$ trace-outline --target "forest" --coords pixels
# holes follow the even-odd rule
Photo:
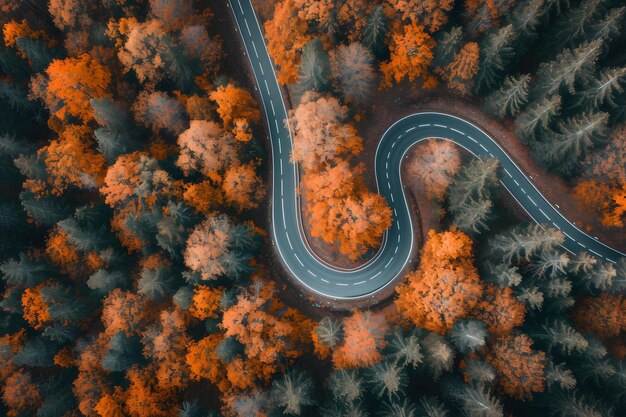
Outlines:
[[[626,257],[613,264],[582,251],[576,255],[562,249],[563,233],[515,211],[498,181],[503,174],[497,159],[476,159],[452,143],[433,139],[421,145],[406,163],[405,180],[426,196],[417,203],[432,218],[416,261],[387,299],[352,308],[319,308],[314,296],[289,282],[272,246],[268,183],[271,155],[259,99],[227,0],[0,0],[0,414],[12,417],[254,417],[307,416],[342,417],[617,417],[626,415]],[[417,97],[418,103],[434,96],[460,103],[508,130],[542,174],[570,190],[558,202],[591,214],[597,221],[584,226],[624,252],[626,245],[626,8],[622,0],[252,0],[287,101],[294,142],[292,160],[299,165],[303,220],[314,247],[330,251],[350,264],[364,262],[376,251],[393,220],[390,205],[371,185],[373,145],[369,140],[377,98],[391,105],[395,96]]]

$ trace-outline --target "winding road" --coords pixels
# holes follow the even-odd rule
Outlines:
[[[450,140],[479,158],[494,157],[501,162],[501,183],[534,220],[542,225],[559,229],[564,235],[564,249],[571,253],[586,251],[604,261],[614,263],[626,255],[606,245],[580,230],[564,217],[539,191],[505,151],[484,131],[467,121],[448,114],[429,112],[414,114],[400,119],[385,132],[378,145],[375,160],[375,171],[378,191],[387,201],[393,212],[393,226],[385,233],[381,247],[372,259],[355,269],[343,269],[328,264],[314,254],[307,242],[301,227],[300,201],[297,192],[299,177],[297,166],[291,162],[292,139],[290,131],[286,125],[287,111],[255,12],[249,0],[230,0],[230,5],[251,64],[261,98],[271,142],[272,156],[272,191],[271,208],[273,241],[285,266],[302,284],[318,294],[337,299],[354,299],[369,296],[385,287],[401,274],[411,255],[414,242],[413,225],[404,192],[400,170],[404,155],[411,146],[430,137]]]

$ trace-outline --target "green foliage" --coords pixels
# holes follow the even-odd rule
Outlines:
[[[464,320],[456,323],[452,329],[449,335],[450,338],[457,350],[463,353],[471,353],[480,350],[485,346],[488,335],[485,324],[478,320]]]
[[[530,75],[516,76],[518,77],[509,76],[506,78],[499,89],[487,97],[485,101],[485,111],[500,120],[507,116],[516,116],[525,106],[528,102],[528,88],[530,80]]]
[[[362,40],[364,45],[370,49],[373,55],[379,58],[383,58],[387,50],[385,43],[385,37],[387,33],[387,18],[385,14],[383,6],[379,5],[375,7],[367,18],[365,29],[364,27]]]
[[[110,338],[109,348],[102,361],[102,367],[106,370],[113,372],[121,372],[127,370],[136,363],[140,362],[142,359],[141,353],[142,347],[138,336],[128,336],[123,332],[119,332]]]
[[[516,39],[516,34],[512,25],[507,25],[488,35],[480,46],[479,68],[475,83],[475,88],[477,92],[487,93],[495,89],[503,79],[507,69],[515,55],[514,47],[514,43]]]
[[[20,253],[19,260],[11,259],[0,265],[0,270],[2,273],[2,277],[8,285],[15,286],[21,286],[29,288],[34,286],[48,278],[49,268],[44,264],[32,261],[25,253]]]
[[[460,51],[463,46],[463,39],[464,39],[462,27],[456,26],[441,34],[434,51],[434,57],[431,63],[432,67],[444,67],[452,62],[456,54]]]
[[[306,407],[314,403],[312,395],[313,382],[304,372],[292,370],[286,373],[272,384],[271,393],[275,404],[282,409],[283,413],[289,415],[301,415]]]
[[[314,39],[305,45],[302,50],[301,62],[298,73],[298,90],[303,92],[313,90],[320,92],[328,91],[330,84],[330,63],[328,54],[324,49],[320,39]]]

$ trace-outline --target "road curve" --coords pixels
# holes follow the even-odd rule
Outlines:
[[[484,131],[467,121],[448,114],[429,112],[414,114],[400,119],[385,132],[378,145],[375,160],[375,171],[378,191],[387,201],[393,212],[392,227],[385,233],[381,247],[373,259],[355,269],[343,269],[328,264],[316,256],[307,243],[301,225],[299,197],[296,192],[299,180],[297,166],[291,162],[292,140],[290,131],[286,124],[287,112],[271,60],[268,54],[262,32],[250,0],[228,0],[253,70],[270,134],[272,154],[272,191],[271,208],[273,241],[285,266],[304,286],[321,295],[338,299],[355,299],[371,295],[395,280],[404,269],[412,252],[414,240],[413,225],[404,193],[400,170],[404,155],[411,146],[428,138],[439,138],[452,141],[479,158],[494,157],[501,162],[501,183],[535,221],[545,226],[560,229],[565,238],[563,247],[572,254],[585,251],[602,260],[615,263],[626,255],[589,236],[568,221],[538,190],[504,150]]]

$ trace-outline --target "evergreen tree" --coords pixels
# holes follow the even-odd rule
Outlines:
[[[480,384],[474,384],[470,385],[457,382],[448,388],[448,394],[459,406],[463,413],[468,417],[504,417],[502,405],[499,399],[493,395],[488,387]]]
[[[545,0],[528,0],[530,1],[519,2],[513,11],[511,19],[513,26],[515,32],[519,34],[518,42],[517,43],[519,47],[526,48],[528,47],[526,45],[536,37],[536,30],[540,23],[543,16],[547,10]]]
[[[491,242],[491,248],[505,263],[509,264],[513,261],[518,261],[523,259],[528,260],[535,254],[541,251],[547,251],[555,249],[557,246],[563,243],[563,236],[561,232],[555,229],[549,228],[544,228],[537,224],[533,223],[523,227],[518,227],[505,234],[496,235]]]
[[[549,351],[555,348],[563,355],[570,355],[574,352],[582,352],[587,348],[588,344],[586,339],[564,320],[559,319],[557,320],[549,321],[543,324],[540,331],[532,335],[535,340],[543,342]]]
[[[536,89],[538,96],[552,96],[559,93],[561,87],[565,87],[569,93],[574,93],[575,89],[575,83],[586,80],[595,70],[596,63],[603,49],[603,41],[598,39],[594,41],[584,43],[574,49],[566,49],[557,55],[556,59],[548,63],[542,63],[537,72],[539,83]]]
[[[611,68],[599,71],[597,77],[590,80],[586,85],[584,89],[577,93],[578,105],[582,107],[584,111],[599,111],[604,104],[610,109],[616,108],[619,104],[615,99],[625,91],[623,87],[626,82],[626,66],[618,68]]]
[[[443,403],[434,397],[422,397],[418,403],[418,411],[422,414],[417,414],[418,416],[429,417],[446,417],[450,415],[449,411]]]
[[[273,382],[271,392],[274,403],[282,410],[284,414],[293,415],[301,415],[306,407],[314,403],[312,394],[313,386],[313,382],[305,373],[297,371],[289,371],[281,377]]]
[[[479,350],[485,346],[488,335],[485,324],[478,320],[464,320],[456,323],[450,332],[449,336],[457,350],[462,353],[471,353]]]
[[[516,116],[525,106],[528,102],[528,88],[530,80],[530,75],[526,74],[521,76],[508,76],[504,81],[500,88],[485,99],[485,111],[489,114],[501,120],[507,116]]]
[[[581,40],[590,40],[592,39],[587,32],[591,25],[596,19],[601,12],[601,6],[607,0],[587,0],[582,2],[579,6],[568,10],[566,14],[559,19],[553,29],[551,35],[547,37],[550,41],[546,45],[548,51],[559,51],[566,47],[573,47]]]
[[[106,370],[113,372],[121,372],[127,370],[136,363],[140,362],[142,360],[141,353],[142,347],[138,336],[127,336],[125,332],[121,331],[112,336],[109,344],[109,348],[106,354],[102,360],[102,367]]]
[[[320,341],[327,346],[331,347],[335,347],[343,338],[343,333],[341,323],[335,321],[329,317],[324,317],[316,328],[315,331]]]
[[[333,371],[329,377],[327,385],[334,399],[339,402],[347,405],[356,403],[364,395],[364,387],[362,381],[357,372],[353,370],[339,369],[340,370]]]
[[[550,134],[546,141],[538,143],[535,149],[535,155],[540,162],[549,169],[564,175],[572,175],[579,165],[579,161],[587,154],[589,149],[604,142],[606,134],[608,119],[608,113],[583,113],[577,116],[559,122],[557,131]]]
[[[561,112],[561,98],[559,95],[544,98],[538,101],[533,102],[527,111],[519,115],[515,121],[515,131],[523,143],[528,144],[533,143],[537,138],[542,136],[552,122]]]
[[[440,38],[437,43],[433,55],[434,57],[430,64],[434,67],[444,67],[451,63],[456,55],[462,48],[464,39],[462,27],[456,26],[441,34]]]
[[[227,364],[232,362],[236,357],[244,352],[244,346],[237,341],[236,337],[230,336],[221,341],[215,349],[215,354],[219,357],[221,361]]]
[[[423,360],[423,356],[417,335],[413,333],[405,336],[401,331],[397,331],[393,335],[388,344],[388,349],[389,355],[395,362],[397,364],[404,367],[408,365],[415,369]]]
[[[496,378],[496,374],[493,368],[487,362],[469,357],[465,361],[464,373],[469,382],[480,384],[489,384],[493,382]]]
[[[0,270],[2,273],[2,277],[8,285],[15,286],[21,286],[31,288],[47,279],[50,272],[47,266],[41,263],[32,261],[25,253],[20,253],[19,260],[11,259],[0,265]]]
[[[406,371],[402,368],[397,366],[395,362],[387,361],[382,361],[370,369],[370,376],[369,381],[378,398],[386,398],[391,401],[398,398],[404,391],[408,382]]]
[[[385,14],[383,6],[379,5],[372,9],[366,20],[366,25],[364,28],[362,40],[364,45],[370,49],[373,55],[380,59],[384,58],[386,52],[385,39],[387,32],[387,18]]]
[[[556,387],[562,390],[571,390],[575,388],[576,384],[576,380],[571,370],[567,368],[564,363],[555,364],[552,360],[548,360],[545,370],[545,379],[548,389],[551,390]]]
[[[382,417],[408,417],[415,416],[417,410],[415,406],[409,399],[405,398],[401,401],[386,401],[378,415]]]
[[[503,78],[507,68],[510,64],[515,55],[514,44],[516,36],[513,26],[510,24],[499,29],[495,32],[487,36],[485,40],[481,43],[478,74],[475,83],[475,91],[485,93],[491,91],[497,87]]]
[[[169,268],[164,268],[160,267],[158,268],[144,268],[138,281],[137,286],[137,292],[146,296],[149,300],[156,301],[161,301],[171,290],[171,272]]]
[[[320,39],[314,39],[305,45],[302,50],[301,62],[298,73],[298,89],[303,92],[313,90],[320,92],[327,91],[330,85],[330,63],[328,54],[324,49]]]
[[[17,49],[25,56],[26,56],[31,67],[33,73],[41,72],[45,70],[55,57],[55,53],[51,49],[46,46],[44,42],[26,37],[17,37],[16,40]]]
[[[109,131],[119,134],[126,132],[132,129],[132,123],[126,110],[122,106],[121,104],[109,98],[106,97],[102,98],[92,98],[89,102],[94,113],[94,117],[98,122],[98,123]]]

